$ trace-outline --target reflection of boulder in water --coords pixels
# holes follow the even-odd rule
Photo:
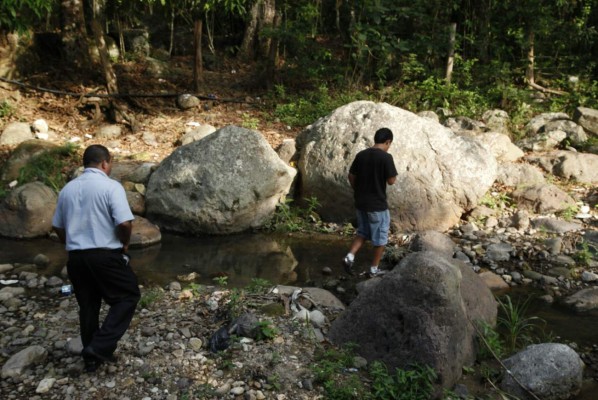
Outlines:
[[[203,282],[209,282],[209,277],[219,274],[226,275],[231,286],[239,287],[246,286],[254,278],[266,279],[272,283],[287,283],[294,282],[297,278],[295,270],[298,262],[289,246],[276,240],[275,238],[259,234],[244,234],[232,236],[186,237],[167,235],[162,236],[162,245],[156,259],[151,261],[151,265],[134,264],[141,275],[146,274],[153,276],[152,280],[176,279],[177,275],[186,274],[193,272],[199,273]],[[135,261],[135,253],[133,253],[133,261]]]
[[[298,276],[294,270],[298,263],[290,247],[266,236],[260,235],[258,236],[244,236],[244,240],[233,240],[227,243],[214,244],[200,254],[197,263],[202,271],[206,270],[205,275],[220,272],[227,273],[231,282],[237,286],[243,286],[251,282],[253,278],[265,279],[273,283],[283,283],[294,282]]]

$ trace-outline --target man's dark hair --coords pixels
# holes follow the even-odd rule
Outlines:
[[[105,161],[110,161],[111,157],[109,152],[107,148],[101,145],[90,145],[85,151],[83,157],[83,164],[85,168],[92,165],[97,165]]]
[[[384,143],[389,140],[392,141],[393,139],[393,134],[391,130],[387,128],[381,128],[376,131],[374,138],[374,142],[377,144]]]

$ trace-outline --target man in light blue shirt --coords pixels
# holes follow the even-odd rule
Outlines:
[[[91,145],[85,151],[83,157],[84,171],[82,175],[68,183],[60,192],[56,209],[52,222],[53,228],[69,253],[67,269],[79,306],[80,326],[82,342],[84,347],[82,353],[86,371],[91,372],[95,371],[101,363],[115,361],[113,354],[120,339],[128,329],[140,296],[137,279],[129,264],[129,258],[127,254],[132,228],[133,215],[128,204],[123,187],[116,181],[108,177],[112,168],[112,159],[108,150],[102,145]],[[98,322],[102,300],[108,304],[110,308],[101,326]]]

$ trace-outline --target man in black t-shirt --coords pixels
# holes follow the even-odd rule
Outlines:
[[[390,225],[390,215],[386,195],[386,184],[391,185],[395,183],[397,174],[392,155],[388,153],[393,140],[393,132],[387,128],[381,128],[375,133],[373,146],[358,153],[350,167],[348,179],[354,191],[355,206],[357,210],[357,234],[349,250],[343,261],[348,273],[351,274],[355,256],[366,240],[370,240],[374,248],[374,254],[370,270],[371,275],[379,274],[378,266],[384,252],[384,248],[388,241],[388,233]]]

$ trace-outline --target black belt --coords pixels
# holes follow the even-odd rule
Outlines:
[[[69,251],[69,254],[77,254],[96,253],[122,253],[123,249],[121,248],[112,249],[106,248],[91,248],[93,249],[73,250]]]

